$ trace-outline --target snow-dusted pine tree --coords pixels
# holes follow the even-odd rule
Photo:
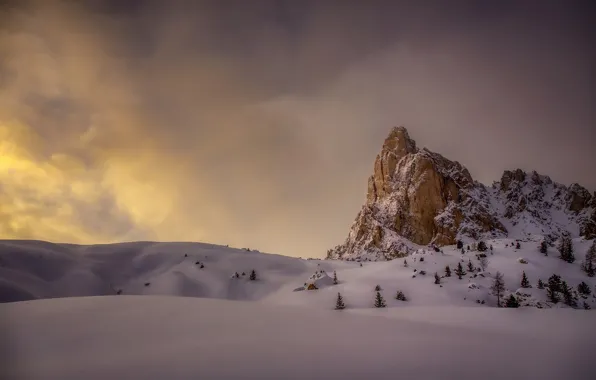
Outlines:
[[[258,280],[257,279],[257,275],[255,270],[253,269],[251,272],[250,277],[249,275],[249,280],[252,281]]]
[[[433,283],[437,284],[440,284],[440,278],[437,272],[435,272],[434,276],[435,282]]]
[[[502,273],[501,273],[497,271],[491,287],[493,294],[497,296],[497,306],[501,308],[501,296],[505,289],[505,286]]]
[[[398,291],[396,295],[396,299],[402,301],[407,301],[407,299],[405,295],[402,291]]]
[[[506,305],[504,305],[508,308],[517,308],[520,306],[518,301],[516,297],[515,297],[512,293],[508,299],[507,298]]]
[[[338,284],[338,280],[337,276],[336,271],[334,271],[333,284],[336,285]]]
[[[447,265],[445,268],[445,277],[451,277],[451,270],[449,266]]]
[[[572,240],[569,233],[564,233],[561,237],[559,241],[558,248],[560,254],[560,258],[565,261],[569,263],[573,263],[575,261],[575,257],[573,253],[573,245]]]
[[[594,277],[596,274],[596,241],[594,241],[586,254],[581,266],[583,271],[590,277]]]
[[[462,278],[466,273],[463,268],[460,261],[459,263],[458,261],[458,265],[455,271],[455,273],[461,281]]]
[[[335,310],[342,310],[346,308],[346,306],[340,293],[338,291],[337,298],[335,308]]]
[[[530,288],[531,286],[529,282],[526,274],[524,270],[522,273],[521,286],[523,288]]]
[[[375,299],[374,304],[375,308],[382,308],[386,307],[386,303],[384,299],[379,291],[377,291],[375,297]]]

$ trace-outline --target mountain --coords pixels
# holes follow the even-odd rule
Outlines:
[[[578,183],[567,187],[535,172],[529,174],[519,169],[504,172],[500,181],[489,187],[474,180],[468,170],[460,162],[450,160],[425,148],[420,149],[404,127],[393,127],[375,160],[373,172],[369,179],[366,201],[351,227],[346,242],[328,251],[327,259],[351,259],[384,260],[407,256],[412,250],[431,244],[437,246],[452,245],[459,239],[466,241],[493,238],[508,238],[524,239],[529,236],[540,235],[551,243],[567,231],[572,237],[596,238],[596,192],[592,195]]]

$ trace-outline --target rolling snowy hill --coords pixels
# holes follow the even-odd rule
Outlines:
[[[596,336],[593,326],[593,314],[566,310],[451,308],[411,308],[405,314],[397,309],[380,309],[361,315],[339,312],[217,300],[151,296],[142,296],[71,298],[23,302],[0,305],[3,325],[0,355],[6,364],[0,370],[3,379],[20,380],[54,379],[71,380],[137,379],[141,380],[182,379],[430,379],[510,379],[573,380],[593,379],[590,357]]]
[[[560,275],[571,287],[576,288],[583,280],[593,292],[588,298],[579,298],[579,307],[585,302],[596,309],[596,277],[589,277],[581,270],[580,265],[591,242],[576,238],[574,244],[577,260],[571,264],[560,260],[555,248],[549,248],[548,257],[538,251],[540,238],[520,240],[520,249],[515,249],[513,240],[503,239],[486,241],[494,250],[487,252],[488,265],[485,272],[479,272],[478,252],[465,250],[464,254],[454,246],[443,247],[441,253],[425,247],[412,252],[410,256],[386,262],[355,262],[331,260],[307,260],[200,243],[153,243],[145,242],[90,246],[63,245],[31,241],[0,241],[0,301],[4,302],[61,297],[111,295],[166,295],[251,301],[326,309],[333,309],[338,291],[344,296],[349,309],[372,308],[375,286],[379,284],[389,307],[422,306],[496,306],[496,299],[489,290],[497,270],[504,274],[506,296],[515,292],[522,304],[544,307],[565,307],[547,303],[546,290],[536,288],[539,279],[546,283],[552,274]],[[532,288],[521,288],[522,271],[526,273]],[[454,272],[459,262],[467,273],[459,280]],[[295,291],[312,282],[317,283],[318,290]],[[404,302],[393,299],[399,289],[409,300]],[[445,267],[450,266],[452,277],[445,277]],[[252,269],[257,274],[256,282],[249,279]],[[331,279],[335,271],[339,283],[334,286]],[[434,272],[440,276],[440,284],[435,284]],[[325,276],[318,279],[317,274],[325,271]],[[469,271],[469,262],[475,270]],[[520,263],[520,258],[528,263]]]

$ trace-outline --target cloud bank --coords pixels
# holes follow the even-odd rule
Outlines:
[[[535,169],[565,183],[577,182],[596,190],[596,153],[594,52],[590,49],[593,33],[585,2],[554,3],[504,2],[493,6],[452,3],[379,2],[365,5],[361,2],[211,1],[194,2],[42,1],[3,5],[0,13],[0,237],[41,239],[65,242],[96,243],[129,240],[200,240],[298,256],[323,256],[326,249],[342,241],[364,198],[373,160],[391,126],[406,125],[417,142],[466,165],[478,180],[487,183],[497,179],[505,168]]]

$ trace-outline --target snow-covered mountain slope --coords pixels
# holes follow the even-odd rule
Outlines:
[[[23,302],[0,305],[1,356],[0,377],[15,380],[58,379],[63,380],[126,379],[130,380],[237,379],[459,379],[507,379],[576,380],[593,379],[594,372],[589,360],[596,336],[592,314],[565,310],[450,308],[413,308],[406,312],[388,309],[370,311],[365,315],[217,300],[151,296],[144,297],[122,296],[74,298]]]
[[[333,309],[337,293],[341,292],[349,310],[366,309],[373,307],[374,287],[380,285],[389,307],[424,306],[455,306],[496,307],[496,297],[489,291],[496,271],[504,273],[505,287],[504,297],[517,292],[522,305],[532,305],[546,308],[566,306],[547,304],[546,290],[536,288],[539,279],[546,283],[551,274],[558,274],[574,289],[583,281],[589,285],[592,294],[596,294],[596,277],[588,277],[579,267],[591,242],[580,238],[575,239],[574,247],[577,260],[571,264],[560,260],[555,249],[551,247],[546,257],[538,251],[539,240],[532,237],[521,241],[519,250],[514,248],[511,239],[488,240],[487,244],[493,246],[492,254],[487,250],[488,266],[484,273],[467,270],[468,261],[476,268],[480,266],[478,252],[467,251],[463,254],[454,246],[444,246],[440,252],[424,248],[410,251],[405,268],[403,258],[385,262],[363,262],[331,260],[306,260],[200,243],[151,243],[147,242],[92,246],[59,245],[32,241],[0,241],[0,302],[6,302],[59,297],[110,295],[166,295],[234,300],[255,301],[266,304],[289,305],[320,309]],[[596,298],[592,295],[578,300],[580,309],[584,301],[596,310]],[[519,289],[523,270],[533,288]],[[468,273],[459,280],[454,272],[460,262]],[[405,302],[394,299],[398,290],[403,292],[409,300]],[[446,265],[450,267],[452,277],[444,277]],[[309,283],[314,283],[318,289],[307,291]],[[257,276],[255,281],[249,280],[253,268]],[[435,284],[434,272],[440,276],[440,284]],[[338,279],[338,285],[332,284],[334,271]],[[520,263],[519,258],[524,258],[527,264]]]
[[[567,231],[572,237],[596,238],[596,195],[577,184],[567,187],[535,172],[527,173],[519,169],[504,172],[501,180],[488,187],[474,180],[468,170],[462,165],[425,148],[419,149],[404,127],[397,127],[392,129],[374,163],[373,174],[369,179],[366,201],[351,227],[345,242],[328,251],[327,257],[331,259],[359,259],[388,260],[407,255],[414,245],[427,246],[431,244],[440,246],[453,244],[459,239],[466,241],[506,237],[520,239],[537,234],[545,236],[550,243]]]

